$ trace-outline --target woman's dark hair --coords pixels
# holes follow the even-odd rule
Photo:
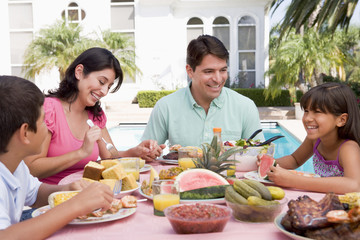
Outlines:
[[[6,148],[13,134],[26,122],[29,126],[29,130],[30,130],[36,133],[37,129],[37,125],[36,124],[41,114],[41,108],[44,102],[44,95],[34,83],[19,77],[11,76],[0,76],[0,94],[1,98],[0,103],[0,107],[1,111],[0,116],[0,154],[8,152]]]
[[[65,75],[64,79],[60,82],[59,88],[54,90],[49,90],[46,96],[55,97],[67,102],[72,103],[77,99],[79,92],[78,85],[78,81],[75,76],[75,69],[79,64],[83,64],[83,72],[85,76],[86,76],[92,72],[99,71],[106,69],[113,69],[115,73],[115,80],[118,79],[115,88],[110,92],[112,93],[116,92],[120,87],[122,83],[123,79],[123,73],[119,62],[115,56],[108,50],[103,48],[94,47],[87,50],[80,54],[70,65],[67,69]],[[93,113],[94,117],[98,118],[101,114],[101,108],[99,100],[95,105],[90,107],[86,107],[86,109]]]
[[[226,60],[228,63],[229,55],[228,51],[222,42],[217,38],[213,36],[207,35],[200,35],[197,39],[193,39],[189,44],[187,48],[187,57],[186,62],[195,72],[196,66],[200,65],[203,59],[206,55],[211,54],[221,59]]]
[[[328,82],[312,88],[301,97],[300,104],[302,109],[307,108],[313,111],[318,109],[325,113],[330,113],[335,116],[339,116],[344,113],[348,113],[348,119],[346,123],[343,127],[338,127],[338,136],[342,139],[350,139],[356,141],[360,145],[360,111],[357,103],[355,94],[350,87],[344,84],[332,82]]]

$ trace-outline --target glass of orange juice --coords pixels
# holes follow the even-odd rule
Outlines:
[[[174,180],[155,180],[157,181],[153,181],[152,186],[153,200],[154,210],[154,215],[159,216],[164,216],[164,209],[170,206],[179,204],[180,202],[179,188],[177,184],[175,184]]]
[[[198,157],[198,152],[197,148],[183,147],[178,150],[178,162],[179,166],[184,168],[186,169],[190,168],[194,168],[196,167],[194,163],[194,161],[196,161]]]

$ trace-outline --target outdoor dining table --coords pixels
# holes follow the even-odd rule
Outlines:
[[[48,239],[84,239],[89,240],[96,239],[100,240],[107,239],[171,239],[204,239],[208,240],[215,239],[224,239],[228,240],[233,239],[239,240],[248,239],[290,239],[275,226],[274,222],[262,223],[249,223],[237,221],[232,216],[222,232],[199,234],[179,234],[175,233],[166,217],[161,217],[153,215],[153,204],[151,200],[143,202],[139,202],[135,213],[125,218],[117,220],[101,223],[97,223],[82,225],[68,225],[51,235]],[[285,195],[289,200],[296,199],[300,196],[307,195],[317,201],[324,197],[323,193],[308,192],[292,189],[284,189]],[[169,168],[175,165],[163,165],[157,162],[150,164],[158,171]],[[141,173],[140,181],[149,179],[150,172]],[[131,194],[136,196],[140,199],[144,198],[137,190]],[[239,178],[243,177],[243,173],[236,173]],[[286,204],[282,211],[284,213],[288,209]]]

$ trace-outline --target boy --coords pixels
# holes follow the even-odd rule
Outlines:
[[[37,154],[41,151],[43,141],[48,131],[44,121],[44,114],[43,107],[44,97],[40,90],[32,82],[18,77],[8,76],[0,76],[0,94],[1,98],[0,103],[0,157],[0,239],[15,239],[22,238],[41,239],[45,238],[61,228],[75,218],[81,215],[85,215],[94,210],[100,208],[106,210],[109,208],[113,198],[113,194],[109,187],[100,183],[87,184],[83,180],[66,185],[50,185],[39,182],[38,179],[30,175],[29,170],[23,160],[27,156]],[[35,218],[18,223],[24,206],[40,207],[48,204],[47,200],[49,195],[53,192],[58,191],[79,190],[83,189],[78,195],[43,214]]]

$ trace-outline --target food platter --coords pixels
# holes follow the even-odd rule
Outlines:
[[[140,170],[140,173],[149,171],[151,169],[151,165],[147,164],[145,164],[144,167],[140,168],[139,172]]]
[[[262,179],[258,176],[258,172],[256,171],[249,171],[251,172],[246,172],[244,175],[245,178],[255,180],[264,183],[273,184],[275,183],[269,180]],[[306,172],[294,170],[291,170],[289,171],[300,176],[311,177],[321,177],[317,174]]]
[[[89,224],[100,223],[117,220],[128,217],[136,212],[136,208],[122,208],[117,212],[113,214],[108,214],[110,213],[105,214],[101,217],[89,217],[86,219],[79,219],[77,218],[73,220],[68,224],[73,225],[80,225]],[[32,217],[36,217],[44,213],[49,210],[50,210],[50,207],[51,206],[47,205],[37,209],[32,213]]]
[[[206,203],[221,204],[225,203],[225,199],[223,198],[217,198],[213,199],[204,199],[190,200],[186,200],[182,199],[181,198],[180,203]],[[152,198],[154,197],[145,194],[140,187],[139,191],[140,195],[141,195],[146,198],[150,200],[154,199]]]
[[[83,173],[83,171],[80,171],[69,175],[65,177],[57,184],[62,185],[63,185],[71,183],[78,180],[82,179]],[[113,196],[116,198],[120,198],[135,191],[139,189],[140,185],[141,184],[137,182],[137,187],[133,189],[125,191],[122,191],[118,194]]]
[[[286,213],[282,213],[275,218],[274,222],[277,228],[282,232],[289,237],[293,239],[300,240],[310,240],[312,239],[302,236],[298,235],[292,232],[287,231],[282,225],[281,222],[282,218],[284,217]]]
[[[256,171],[249,171],[251,172],[246,172],[244,175],[245,178],[258,181],[264,183],[275,184],[272,181],[263,179],[258,176],[258,172]]]
[[[161,162],[162,163],[171,164],[178,165],[178,160],[165,159],[161,157],[158,157],[155,161]]]

